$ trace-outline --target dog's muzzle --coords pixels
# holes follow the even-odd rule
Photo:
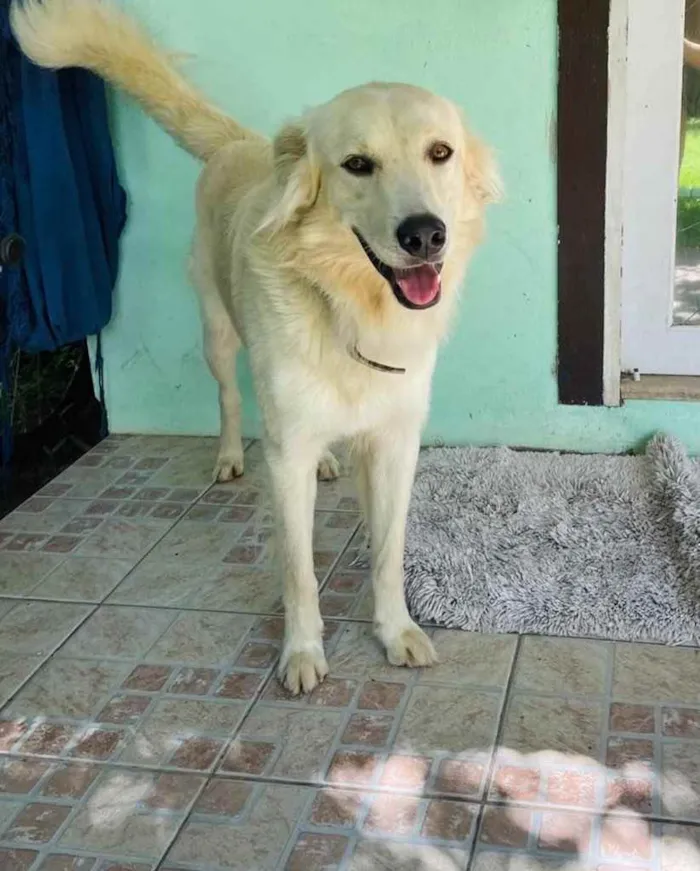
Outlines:
[[[357,229],[353,228],[354,233],[367,257],[377,271],[389,284],[396,298],[401,305],[410,310],[423,310],[433,307],[441,300],[441,277],[442,263],[432,263],[426,262],[410,268],[394,268],[380,260]]]

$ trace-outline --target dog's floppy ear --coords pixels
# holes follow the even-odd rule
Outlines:
[[[300,122],[293,122],[284,126],[274,139],[273,147],[275,170],[279,191],[278,198],[264,218],[259,229],[266,229],[276,232],[291,223],[313,206],[316,201],[320,187],[320,171],[313,158],[304,125]]]
[[[465,139],[464,158],[464,166],[467,184],[474,192],[483,204],[500,202],[503,197],[503,184],[497,164],[491,149],[481,140],[465,127],[464,134]]]

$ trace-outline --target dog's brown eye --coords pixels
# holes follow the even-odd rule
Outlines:
[[[445,143],[441,142],[436,142],[430,148],[428,154],[429,158],[435,163],[442,163],[447,161],[453,154],[453,149]]]
[[[368,157],[361,155],[350,155],[341,165],[345,170],[354,175],[371,175],[375,168],[375,163]]]

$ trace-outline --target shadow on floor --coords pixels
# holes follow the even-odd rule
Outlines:
[[[102,412],[94,393],[89,357],[85,343],[80,343],[49,353],[17,356],[15,364],[15,388],[9,411],[13,421],[13,438],[11,467],[0,471],[0,518],[5,516],[98,443],[101,439]]]

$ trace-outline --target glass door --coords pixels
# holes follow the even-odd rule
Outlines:
[[[636,370],[643,374],[700,375],[700,0],[623,0],[627,3],[626,58],[624,98],[621,102],[624,119],[609,119],[624,130],[624,156],[621,188],[622,254],[621,362],[623,371]]]

